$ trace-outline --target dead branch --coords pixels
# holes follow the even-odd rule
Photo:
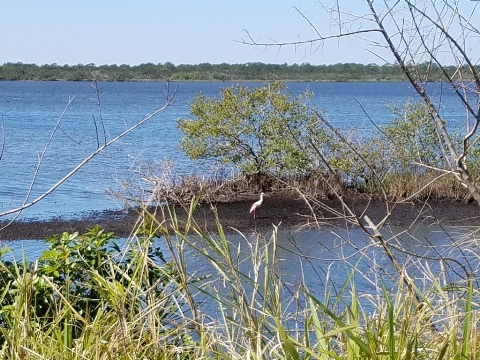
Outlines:
[[[164,110],[174,102],[176,97],[177,89],[171,95],[167,85],[165,104],[147,116],[108,141],[105,136],[105,142],[101,145],[97,141],[97,148],[88,155],[83,158],[75,167],[56,182],[47,190],[32,200],[30,200],[30,196],[38,175],[39,170],[43,162],[43,160],[51,142],[69,106],[73,100],[73,96],[69,101],[64,111],[58,120],[49,138],[46,143],[42,152],[40,153],[38,162],[35,170],[26,196],[24,202],[20,206],[0,213],[0,218],[8,215],[15,214],[16,219],[22,211],[38,203],[59,188],[64,183],[78,172],[82,168],[94,158],[101,153],[107,148],[135,130]],[[3,229],[14,220],[12,220],[2,227]],[[96,133],[98,139],[98,130]]]

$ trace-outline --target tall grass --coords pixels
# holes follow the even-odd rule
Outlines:
[[[423,286],[409,287],[399,273],[392,286],[384,285],[380,275],[372,293],[360,293],[356,287],[356,280],[363,275],[355,265],[344,264],[347,276],[339,292],[327,287],[321,294],[310,289],[305,280],[294,286],[281,274],[280,264],[278,230],[275,226],[269,234],[255,234],[253,239],[246,236],[243,242],[233,242],[218,220],[216,234],[206,234],[191,216],[186,227],[180,227],[173,211],[166,206],[162,217],[147,213],[143,214],[143,220],[123,247],[115,246],[113,236],[94,228],[85,234],[66,234],[49,241],[49,248],[37,261],[5,261],[9,250],[3,250],[0,277],[0,358],[7,359],[458,359],[480,359],[478,292],[471,277],[452,286],[442,273],[434,273],[428,266],[418,267],[422,270]],[[189,261],[190,256],[200,257],[212,266],[198,274]],[[162,255],[156,247],[159,241],[164,243]],[[188,213],[192,214],[196,203],[192,202]]]

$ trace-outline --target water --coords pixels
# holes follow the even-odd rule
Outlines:
[[[25,202],[31,201],[48,189],[75,167],[77,163],[96,148],[98,140],[102,144],[165,104],[166,83],[99,83],[101,110],[100,116],[96,92],[92,84],[81,82],[0,82],[0,113],[2,120],[5,147],[0,162],[0,212],[15,208]],[[119,190],[122,179],[138,180],[134,172],[143,162],[170,159],[175,163],[174,172],[178,174],[208,173],[213,165],[193,163],[178,149],[180,134],[176,127],[176,119],[189,116],[189,105],[197,93],[202,92],[208,96],[217,96],[220,88],[235,84],[231,83],[184,82],[170,85],[171,93],[178,84],[177,101],[143,126],[119,141],[94,159],[53,193],[36,205],[23,212],[21,219],[31,218],[74,217],[85,212],[121,208],[123,203],[117,198],[108,195],[107,189]],[[345,128],[352,127],[368,131],[372,129],[372,122],[383,124],[391,118],[391,112],[385,107],[389,104],[401,104],[416,95],[408,83],[297,83],[287,83],[288,89],[295,96],[308,88],[314,92],[313,105],[324,110],[327,118],[336,126]],[[436,84],[429,84],[446,118],[456,123],[465,115],[459,107],[449,105],[457,102],[452,92],[444,91]],[[35,179],[33,177],[40,155],[44,149],[54,127],[65,110],[61,124],[50,143]],[[260,83],[243,83],[251,87],[260,86]],[[65,109],[68,101],[74,97],[69,107]],[[31,193],[27,196],[32,181]]]
[[[75,97],[62,118],[61,127],[53,138],[33,184],[29,201],[48,189],[67,173],[84,157],[94,151],[97,145],[96,122],[100,143],[113,137],[165,104],[165,83],[100,83],[101,115],[105,130],[103,134],[95,89],[88,83],[58,82],[0,82],[0,114],[2,118],[5,146],[0,163],[0,212],[19,206],[25,199],[39,158],[55,125],[64,111],[69,99]],[[178,150],[180,135],[176,127],[176,119],[189,116],[189,103],[200,90],[208,96],[217,96],[219,88],[234,85],[230,83],[184,83],[178,84],[177,101],[153,119],[102,153],[53,193],[36,205],[22,213],[21,219],[33,217],[44,219],[60,216],[73,217],[85,212],[121,208],[122,202],[107,194],[106,188],[120,189],[115,179],[135,179],[135,171],[142,162],[171,158],[175,164],[175,174],[208,173],[212,164],[194,164]],[[320,298],[325,291],[340,293],[352,267],[357,266],[355,281],[359,293],[375,294],[380,279],[393,288],[395,284],[394,269],[382,250],[371,242],[360,230],[325,231],[314,230],[295,233],[284,231],[279,232],[279,273],[291,289],[303,282]],[[372,122],[383,124],[390,120],[391,112],[385,107],[390,104],[402,104],[416,95],[407,83],[288,83],[288,90],[295,96],[308,88],[314,92],[313,104],[324,110],[327,117],[335,126],[344,128],[355,127],[368,133],[372,128]],[[452,245],[452,239],[438,228],[419,227],[413,234],[397,227],[388,235],[391,243],[399,245],[410,253],[396,251],[400,263],[408,265],[409,273],[420,287],[425,281],[423,275],[427,265],[436,274],[446,267],[450,281],[462,280],[466,275],[456,262],[441,262],[436,259],[443,255],[459,260],[472,273],[478,268],[478,260],[476,256]],[[452,94],[430,84],[445,117],[451,123],[460,123],[464,115]],[[18,261],[25,255],[29,261],[38,258],[47,245],[41,241],[16,241],[7,243]],[[207,259],[187,247],[188,271],[199,276],[214,271]],[[245,236],[229,235],[232,248],[241,248],[240,259],[247,259],[256,238],[256,233]],[[168,254],[162,238],[158,240],[158,245]],[[249,263],[244,262],[245,272],[251,271]],[[411,254],[427,256],[421,259]],[[258,82],[247,86],[261,86]]]
[[[284,299],[287,304],[301,284],[306,285],[311,293],[321,300],[327,292],[334,297],[339,296],[348,297],[352,278],[355,282],[356,294],[363,308],[369,312],[374,312],[374,307],[370,297],[362,297],[363,294],[381,294],[381,283],[393,290],[400,285],[398,281],[399,277],[388,258],[380,247],[366,236],[360,229],[341,230],[326,227],[323,231],[313,230],[298,232],[282,230],[278,232],[276,275],[282,278]],[[422,292],[431,287],[431,277],[441,276],[445,283],[453,283],[464,284],[467,276],[465,270],[474,274],[479,271],[478,246],[472,243],[466,245],[464,235],[466,231],[449,229],[448,236],[441,227],[418,226],[412,229],[393,227],[385,230],[384,234],[400,264],[405,267],[408,274]],[[233,257],[239,259],[241,271],[253,278],[254,274],[251,258],[253,254],[260,252],[265,245],[271,247],[271,231],[258,237],[256,233],[236,234],[227,235]],[[220,273],[207,258],[189,245],[184,244],[187,272],[197,277],[211,275],[206,282],[228,296],[227,287],[222,279],[215,279]],[[37,259],[47,247],[43,241],[13,241],[5,243],[11,250],[2,259],[20,261],[25,257],[28,262]],[[217,308],[213,300],[207,296],[200,294],[196,298],[202,311],[213,315]],[[210,256],[221,260],[220,256],[214,252],[204,240],[198,237],[192,236],[188,238],[200,248],[206,247]],[[163,238],[157,238],[155,243],[162,251],[167,261],[172,258]],[[251,285],[245,281],[245,290],[250,294]],[[126,239],[118,239],[119,246],[124,246]],[[431,270],[431,276],[426,275],[427,270]],[[474,285],[479,286],[477,278]]]

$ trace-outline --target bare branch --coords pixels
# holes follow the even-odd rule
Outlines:
[[[59,128],[69,107],[74,100],[75,96],[69,98],[69,100],[64,109],[61,115],[58,119],[42,151],[39,155],[39,158],[35,170],[33,174],[32,179],[23,203],[22,206],[28,203],[29,199],[38,175],[39,171],[44,159],[48,149],[53,139],[56,132]],[[0,218],[2,215],[0,212]]]
[[[103,136],[104,140],[104,144],[106,144],[107,140],[105,127],[102,114],[102,109],[98,84],[97,80],[95,78],[93,86],[95,90],[96,94],[99,117],[99,120],[101,124],[102,128]],[[99,139],[97,127],[96,123],[95,121],[95,126],[97,133],[97,143],[99,143]]]
[[[29,198],[39,170],[46,152],[58,127],[58,125],[63,118],[66,110],[73,99],[72,97],[64,111],[57,122],[57,123],[41,154],[29,188],[27,196],[21,206],[0,213],[0,218],[12,214],[16,214],[16,218],[24,210],[34,205],[42,200],[53,192],[76,173],[84,166],[104,150],[142,125],[164,110],[173,103],[176,97],[177,88],[171,96],[167,85],[166,95],[167,99],[165,104],[141,120],[125,130],[121,133],[97,148],[76,165],[74,168],[60,179],[47,190],[33,200],[29,201]]]
[[[5,131],[3,117],[2,115],[1,128],[1,134],[2,138],[1,143],[0,158],[0,162],[2,158],[4,153],[5,145]]]
[[[244,30],[248,38],[243,38],[240,40],[235,40],[235,41],[246,45],[261,46],[266,48],[275,47],[294,46],[296,47],[307,44],[314,44],[322,42],[333,39],[346,38],[356,35],[370,33],[381,33],[380,29],[366,29],[362,30],[358,30],[344,33],[340,34],[336,34],[328,36],[321,36],[317,38],[307,40],[303,40],[283,42],[262,42],[254,40],[248,30]]]

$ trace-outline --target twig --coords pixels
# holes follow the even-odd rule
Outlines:
[[[69,172],[59,180],[46,191],[32,201],[28,202],[28,196],[22,205],[16,208],[0,213],[0,217],[2,217],[11,214],[17,214],[26,209],[39,202],[49,195],[76,173],[86,164],[92,160],[96,156],[108,147],[139,127],[159,113],[163,111],[174,102],[178,86],[173,95],[169,98],[168,90],[166,104],[141,120],[118,135],[93,151],[80,162]],[[45,152],[49,145],[57,127],[56,126],[40,158],[42,160]],[[34,175],[34,180],[35,180],[38,173],[38,169],[42,161],[40,161]],[[33,184],[35,181],[32,181],[28,195],[30,195]],[[59,120],[60,121],[63,117],[63,113]]]
[[[0,159],[1,162],[4,153],[5,145],[5,132],[4,125],[3,116],[2,114],[1,129],[2,140],[1,142]]]

